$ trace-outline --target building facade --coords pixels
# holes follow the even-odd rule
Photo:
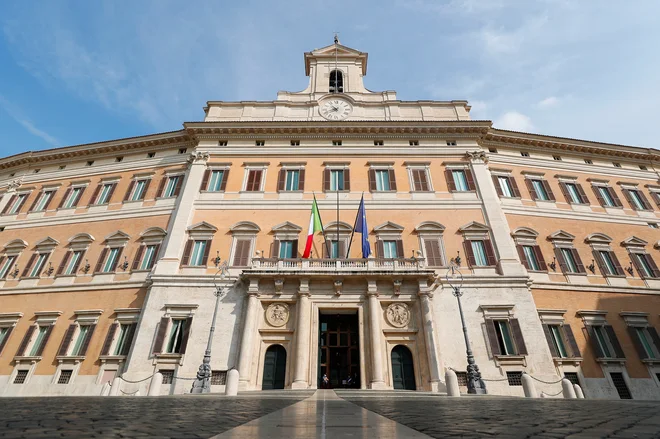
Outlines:
[[[660,155],[658,150],[499,130],[488,121],[470,120],[468,101],[400,101],[394,91],[372,92],[364,87],[368,54],[337,44],[304,54],[308,88],[299,92],[280,92],[272,102],[208,102],[202,122],[186,122],[180,131],[20,154],[0,161],[0,395],[96,395],[117,376],[122,376],[121,394],[146,394],[150,376],[159,370],[165,377],[161,393],[188,393],[205,351],[218,288],[223,290],[212,347],[212,391],[223,391],[227,370],[239,370],[239,390],[318,388],[325,373],[334,387],[444,391],[446,368],[454,369],[464,384],[466,361],[458,304],[445,277],[451,260],[461,266],[464,316],[477,362],[490,394],[523,395],[519,374],[527,371],[548,396],[558,392],[562,376],[580,384],[588,398],[660,399],[660,270]],[[313,198],[318,204],[325,232],[314,234],[311,258],[302,259]],[[362,258],[361,235],[353,232],[360,198],[364,197],[371,257]],[[221,278],[218,267],[227,261],[230,276]]]

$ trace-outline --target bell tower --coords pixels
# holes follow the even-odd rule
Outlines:
[[[372,93],[364,87],[363,78],[366,74],[368,54],[342,45],[335,36],[335,44],[330,45],[304,54],[305,66],[305,73],[310,79],[308,87],[302,93],[324,94],[329,93]]]

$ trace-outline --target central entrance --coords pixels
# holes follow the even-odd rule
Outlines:
[[[323,375],[327,375],[329,382],[327,388],[360,388],[360,369],[358,319],[357,310],[349,314],[337,314],[329,310],[321,310],[319,318],[319,349],[318,388],[324,388]]]

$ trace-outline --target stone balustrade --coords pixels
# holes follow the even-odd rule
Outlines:
[[[321,271],[334,272],[339,271],[362,272],[380,272],[384,271],[397,272],[406,272],[427,270],[426,264],[424,258],[374,258],[362,259],[358,258],[348,259],[316,259],[286,258],[253,258],[252,261],[251,269],[261,271],[293,272],[306,271]]]

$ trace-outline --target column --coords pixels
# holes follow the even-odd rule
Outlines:
[[[483,151],[467,152],[467,155],[470,160],[473,177],[476,183],[478,192],[484,207],[484,216],[487,224],[491,230],[491,234],[495,249],[499,257],[498,268],[502,275],[519,276],[527,276],[526,270],[519,260],[516,248],[510,234],[510,229],[505,215],[501,206],[499,197],[494,186],[490,172],[487,166],[488,159],[487,154]]]
[[[368,281],[368,291],[367,291],[369,306],[369,316],[370,338],[372,366],[371,375],[371,389],[386,389],[383,377],[383,367],[382,360],[383,356],[382,337],[381,325],[382,309],[379,302],[377,288],[375,279]]]
[[[305,389],[309,388],[308,376],[309,366],[311,313],[310,298],[308,279],[301,279],[297,307],[296,344],[296,350],[294,376],[294,380],[292,384],[292,389]]]
[[[239,378],[239,390],[245,390],[249,388],[249,383],[251,376],[251,369],[253,349],[253,344],[257,314],[259,308],[258,289],[258,279],[250,279],[250,284],[247,291],[248,299],[240,348],[238,364]]]
[[[419,295],[423,320],[424,337],[430,374],[430,380],[432,391],[436,392],[440,390],[445,390],[445,385],[442,381],[441,374],[442,366],[436,341],[433,304],[432,299],[432,295],[429,288],[426,284],[426,280],[421,280],[419,284]]]
[[[178,273],[181,257],[187,237],[187,229],[194,212],[194,203],[198,196],[204,173],[206,170],[206,164],[210,156],[208,152],[197,152],[191,153],[188,161],[189,165],[181,191],[176,203],[168,228],[168,233],[163,243],[164,250],[163,257],[158,261],[154,270],[154,274],[174,274]],[[226,254],[225,259],[230,255]]]

